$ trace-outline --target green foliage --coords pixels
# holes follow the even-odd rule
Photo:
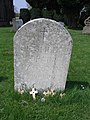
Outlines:
[[[87,16],[90,16],[90,0],[26,0],[32,7],[33,8],[38,8],[41,12],[42,14],[37,15],[37,11],[34,10],[33,14],[31,11],[31,15],[35,17],[31,17],[34,18],[42,17],[49,18],[53,19],[57,21],[61,20],[62,22],[62,18],[64,18],[64,20],[65,24],[69,26],[69,28],[79,28],[77,27],[81,25],[79,25],[80,13],[81,9],[86,5],[88,5],[86,14],[84,16],[86,17],[81,18],[82,20],[80,21],[84,21]],[[62,16],[63,14],[63,17]]]
[[[44,18],[48,18],[53,19],[53,11],[52,10],[50,11],[46,10],[48,9],[43,9],[42,11],[42,15]]]
[[[0,40],[0,120],[90,120],[90,88],[86,86],[86,84],[84,83],[90,84],[90,35],[83,35],[81,31],[71,30],[69,30],[73,39],[73,48],[71,60],[69,69],[68,78],[69,85],[67,86],[65,91],[66,95],[61,99],[59,95],[59,91],[54,97],[47,97],[45,103],[42,103],[40,99],[43,97],[41,95],[37,96],[37,97],[36,101],[33,101],[31,95],[30,97],[29,93],[25,93],[22,95],[18,94],[18,93],[13,91],[14,78],[13,63],[13,38],[14,34],[15,33],[11,32],[11,28],[0,28],[0,35],[1,33]],[[83,84],[85,88],[86,89],[81,89],[81,84]]]
[[[58,3],[57,0],[52,0],[54,1],[50,0],[45,0],[47,1],[43,0],[26,0],[32,7],[32,9],[30,11],[31,15],[31,19],[42,17],[53,19],[57,20],[58,22],[60,18],[61,20],[60,16],[61,18],[60,14],[60,11],[61,7]],[[56,11],[56,14],[54,14],[54,11]]]
[[[57,14],[57,13],[54,9],[53,19],[59,22],[59,21],[63,21],[63,15],[61,14]]]
[[[15,13],[15,17],[20,17],[20,13]]]
[[[26,2],[27,2],[34,8],[38,8],[42,9],[45,5],[45,2],[46,4],[48,0],[26,0]]]
[[[64,7],[76,7],[80,4],[80,0],[58,0],[58,3],[62,5]]]
[[[55,9],[59,14],[60,12],[60,8],[61,8],[57,1],[58,0],[25,0],[34,8],[39,8],[41,10],[45,8],[47,8],[47,10],[54,10]]]
[[[90,3],[86,5],[86,7],[87,13],[86,11],[87,16],[90,16]]]
[[[23,8],[21,9],[20,10],[20,17],[23,21],[23,23],[25,23],[29,21],[30,19],[30,13],[28,9],[24,8]]]
[[[30,15],[32,20],[33,19],[41,17],[41,12],[39,8],[33,8],[30,10]]]

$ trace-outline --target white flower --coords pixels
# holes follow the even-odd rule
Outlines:
[[[86,89],[85,88],[82,84],[81,87],[82,89]]]
[[[51,90],[51,95],[54,96],[56,94],[54,90],[52,88]]]
[[[84,89],[84,86],[81,88]]]
[[[43,95],[47,96],[48,95],[46,91],[45,92],[44,90]]]
[[[38,92],[33,86],[32,91],[28,92],[32,95],[34,101],[36,98],[36,94],[38,94]]]
[[[18,89],[18,93],[23,94],[24,92],[24,90],[22,89]]]
[[[45,98],[41,98],[41,102],[45,102]]]
[[[51,95],[54,96],[55,94],[54,90],[52,89],[50,90],[49,88],[48,90],[43,92],[44,95],[47,96]]]
[[[67,94],[64,93],[60,93],[60,96],[61,98]]]

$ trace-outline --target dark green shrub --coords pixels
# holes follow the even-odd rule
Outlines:
[[[44,18],[48,18],[53,19],[53,11],[52,10],[48,11],[48,10],[44,8],[42,11],[42,15]]]
[[[41,16],[41,12],[39,8],[32,8],[30,11],[30,13],[31,19],[40,18]]]
[[[57,14],[55,10],[54,9],[53,19],[59,22],[59,21],[63,21],[63,17],[62,14]]]
[[[28,9],[24,8],[20,9],[20,19],[24,20],[23,21],[23,23],[25,23],[29,21],[30,19],[30,13]]]

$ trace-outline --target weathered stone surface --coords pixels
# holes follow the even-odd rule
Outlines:
[[[13,25],[13,29],[12,29],[15,33],[23,24],[23,20],[18,18],[13,18],[12,21]]]
[[[82,32],[86,34],[90,34],[90,17],[88,17],[84,22],[85,26],[83,27],[83,31]]]
[[[51,88],[57,90],[64,90],[67,77],[68,70],[71,53],[72,45],[72,39],[70,35],[66,29],[63,26],[56,22],[52,20],[48,19],[40,18],[41,19],[37,19],[30,21],[21,27],[16,33],[14,37],[14,77],[15,85],[14,83],[15,90],[16,90],[22,87],[22,85],[26,85],[28,89],[29,88],[33,88],[32,87],[34,83],[35,88],[36,88],[39,90],[43,89],[44,90],[48,88]]]

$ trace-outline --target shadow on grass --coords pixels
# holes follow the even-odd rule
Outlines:
[[[6,77],[0,76],[0,82],[1,82],[5,80],[9,78],[7,77]]]
[[[76,81],[67,81],[66,84],[66,89],[71,89],[75,88],[75,87],[79,89],[86,88],[90,88],[90,84],[88,82]]]

